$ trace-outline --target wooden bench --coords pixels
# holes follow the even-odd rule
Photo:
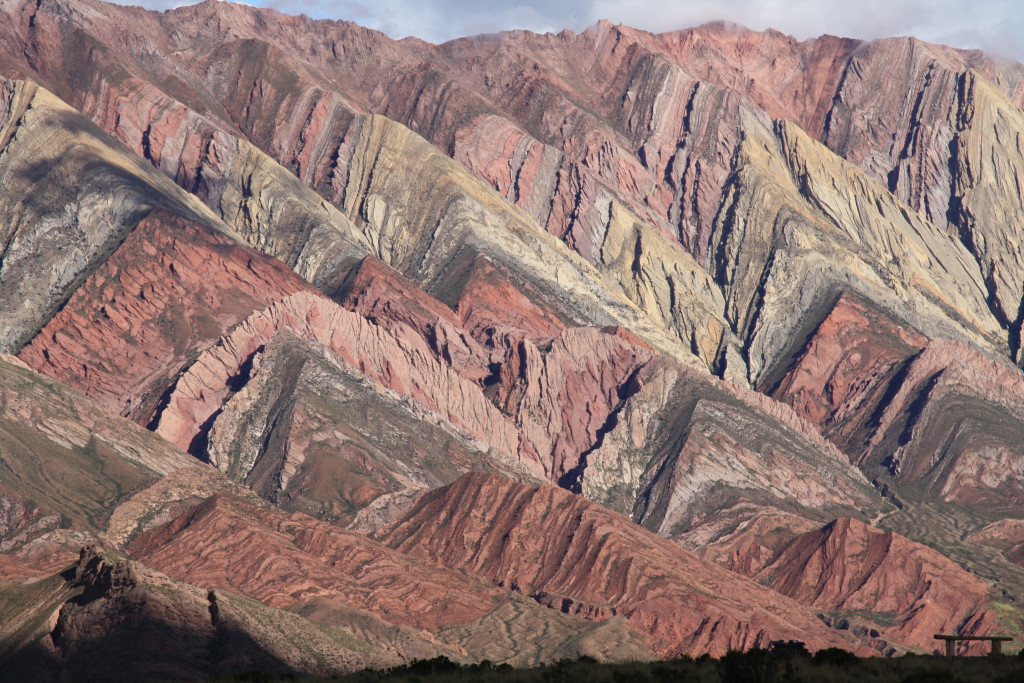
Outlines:
[[[992,655],[998,655],[1002,654],[1002,643],[1014,640],[1009,636],[970,636],[948,635],[934,634],[935,639],[945,641],[945,653],[947,657],[951,657],[955,656],[955,650],[954,646],[956,641],[982,641],[986,640],[990,641]]]

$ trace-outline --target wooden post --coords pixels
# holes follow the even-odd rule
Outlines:
[[[954,657],[955,653],[955,641],[951,639],[947,639],[945,642],[945,655],[950,658]]]
[[[1002,641],[998,639],[994,638],[991,641],[991,655],[997,656],[1002,654]]]

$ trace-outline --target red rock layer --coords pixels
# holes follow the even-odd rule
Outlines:
[[[735,121],[742,97],[775,118],[789,118],[857,163],[888,153],[873,148],[904,137],[914,125],[912,107],[895,98],[876,119],[900,130],[878,130],[845,116],[847,102],[876,106],[880,91],[875,70],[892,76],[894,62],[901,65],[911,101],[930,65],[945,75],[972,69],[1014,94],[1024,80],[1024,69],[997,65],[981,53],[953,50],[902,38],[867,44],[829,36],[801,43],[772,30],[762,33],[713,24],[659,36],[603,22],[581,34],[538,35],[515,31],[491,40],[462,39],[437,47],[415,40],[396,42],[374,32],[343,22],[314,22],[254,8],[202,4],[159,15],[89,3],[89,12],[41,10],[27,3],[6,22],[8,57],[28,70],[186,186],[199,182],[209,140],[219,134],[238,131],[334,200],[343,178],[330,160],[343,149],[353,116],[371,109],[408,125],[451,154],[592,261],[597,257],[593,234],[603,224],[599,204],[611,193],[643,219],[677,236],[702,259],[708,256],[708,238],[740,132]],[[105,46],[69,69],[52,47],[70,42],[71,16]],[[158,49],[157,67],[137,59],[131,49],[141,41]],[[203,42],[183,39],[202,32]],[[846,83],[866,79],[868,88]]]
[[[948,501],[975,508],[1004,512],[1017,510],[1024,497],[1024,465],[1019,458],[1024,407],[1024,375],[1009,363],[996,361],[965,345],[944,340],[933,341],[911,361],[897,383],[889,389],[889,399],[875,417],[877,425],[863,457],[865,463],[882,466],[895,480]]]
[[[550,340],[566,327],[554,312],[545,309],[536,303],[537,296],[530,298],[510,280],[508,276],[483,257],[478,257],[472,264],[471,269],[462,286],[461,294],[453,307],[464,327],[480,340],[488,340],[499,334],[519,333],[525,338],[536,343]]]
[[[880,631],[885,639],[930,651],[935,648],[934,633],[983,634],[997,629],[996,615],[986,608],[993,588],[934,550],[892,532],[885,532],[853,519],[839,519],[820,529],[799,535],[753,577],[803,604],[881,621]]]
[[[363,260],[346,278],[335,298],[345,308],[355,312],[372,322],[392,330],[402,326],[410,328],[430,343],[436,353],[461,375],[475,381],[485,378],[490,372],[487,366],[489,352],[464,330],[458,316],[447,306],[427,294],[415,284],[392,269],[374,256]]]
[[[184,447],[200,434],[202,427],[232,392],[233,380],[253,354],[286,328],[300,337],[322,344],[346,364],[389,390],[406,397],[458,428],[479,439],[500,457],[517,458],[534,471],[542,472],[542,465],[528,448],[520,448],[520,438],[514,426],[489,403],[475,384],[461,377],[440,361],[427,343],[410,328],[400,325],[392,332],[342,308],[319,293],[298,292],[251,316],[202,354],[180,378],[168,396],[166,407],[160,415],[156,431],[173,443]]]
[[[540,455],[548,481],[557,482],[579,465],[579,456],[594,445],[609,416],[633,389],[627,387],[641,366],[655,356],[651,349],[628,331],[564,327],[554,316],[530,301],[505,276],[481,257],[473,261],[456,294],[455,313],[376,259],[368,258],[351,274],[342,288],[341,304],[394,332],[411,328],[434,350],[437,358],[461,376],[478,383],[500,411],[513,419],[529,447]]]
[[[798,415],[815,425],[871,476],[912,485],[913,495],[937,495],[944,500],[1001,511],[1011,510],[1022,500],[1021,469],[1017,454],[1024,423],[1018,416],[1024,407],[1024,375],[1007,363],[997,361],[965,345],[947,340],[929,340],[866,302],[843,294],[769,393],[772,397],[792,406]]]
[[[412,556],[481,577],[569,613],[596,620],[622,614],[633,629],[649,635],[662,655],[724,651],[766,645],[772,639],[798,638],[814,649],[831,646],[852,647],[841,635],[823,629],[820,622],[796,603],[701,559],[658,536],[639,529],[628,519],[561,489],[522,485],[494,476],[468,474],[450,486],[427,495],[409,515],[380,537],[383,542]]]
[[[925,338],[867,304],[844,293],[840,296],[781,379],[768,392],[770,396],[793,407],[797,414],[821,429],[822,433],[857,459],[864,443],[856,443],[856,436],[863,438],[867,421],[882,402],[885,389],[901,367],[928,342]]]
[[[186,361],[252,313],[291,293],[311,288],[282,264],[184,217],[157,210],[144,219],[111,256],[74,294],[64,307],[19,354],[19,358],[33,368],[59,380],[102,402],[113,411],[148,422],[158,397]]]
[[[223,494],[214,497],[169,524],[138,536],[129,546],[133,555],[146,565],[190,583],[233,590],[255,598],[272,607],[290,607],[304,601],[336,602],[347,606],[370,611],[395,624],[410,625],[436,632],[442,626],[470,622],[493,610],[502,602],[504,591],[454,571],[425,564],[366,537],[300,514],[290,514],[271,508],[258,508]]]

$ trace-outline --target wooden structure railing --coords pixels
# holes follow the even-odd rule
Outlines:
[[[945,641],[945,656],[950,657],[955,656],[955,642],[960,641],[982,641],[986,640],[990,641],[991,651],[991,655],[998,655],[1002,654],[1002,643],[1014,640],[1009,636],[968,636],[950,635],[934,634],[935,639]]]

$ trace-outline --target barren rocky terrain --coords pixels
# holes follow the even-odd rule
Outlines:
[[[36,678],[203,678],[251,670],[321,676],[430,658],[532,665],[586,655],[606,662],[745,650],[785,638],[870,656],[933,651],[935,632],[1019,634],[1024,623],[1024,307],[1024,65],[907,38],[863,41],[825,36],[807,41],[715,23],[659,36],[602,21],[579,34],[516,31],[434,45],[412,38],[396,41],[366,28],[211,0],[161,13],[93,0],[0,0],[0,616],[0,664]]]

